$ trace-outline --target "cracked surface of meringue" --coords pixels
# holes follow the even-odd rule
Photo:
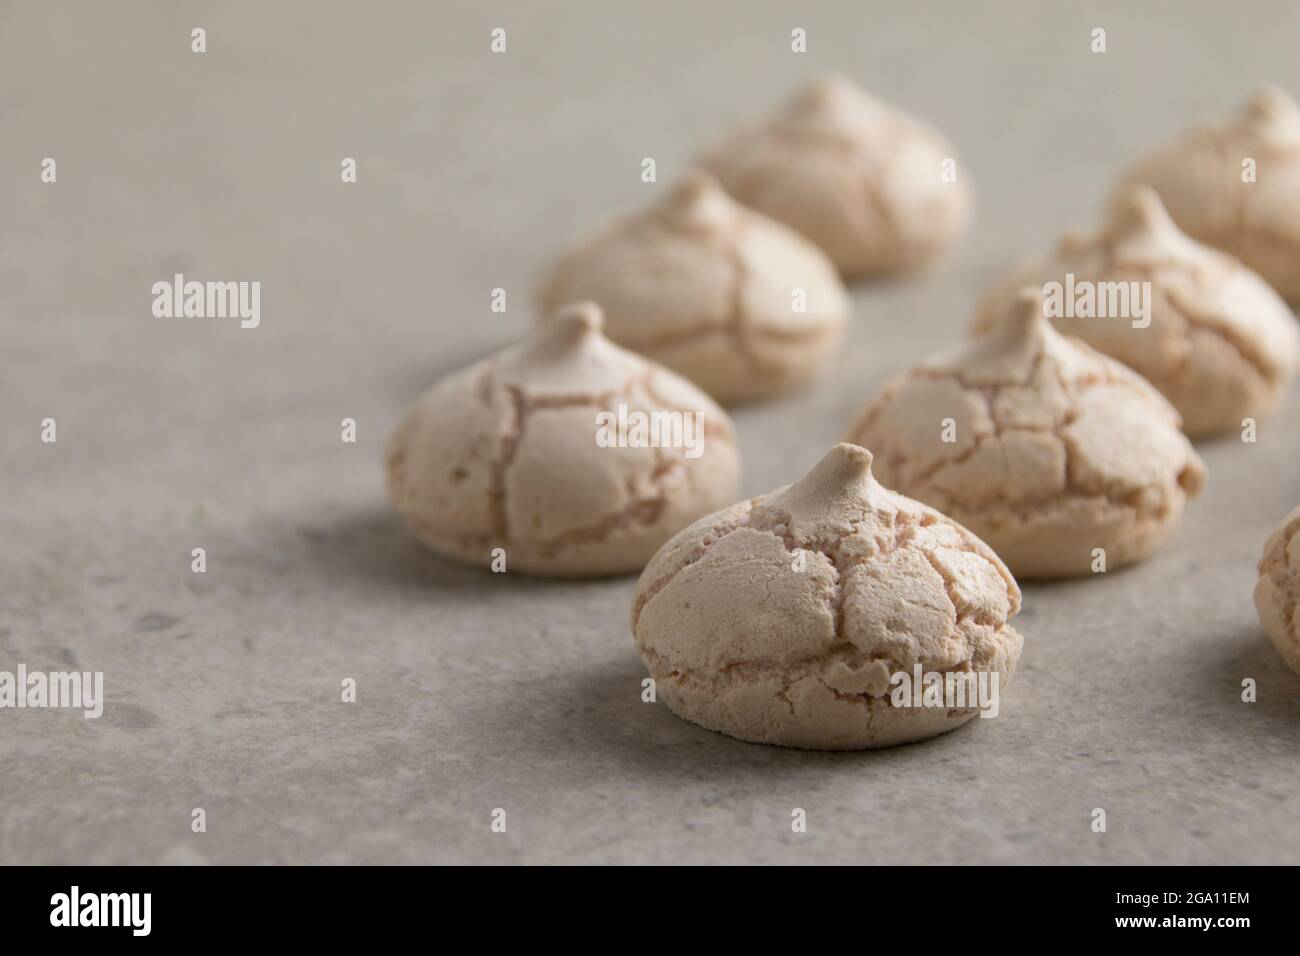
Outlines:
[[[1300,305],[1300,106],[1285,90],[1267,84],[1256,90],[1234,115],[1203,121],[1139,158],[1121,177],[1118,194],[1122,197],[1133,184],[1147,184],[1156,190],[1178,226],[1191,237],[1231,253],[1271,284],[1287,301]],[[1253,164],[1253,181],[1246,181],[1247,162]]]
[[[539,326],[531,340],[449,375],[418,398],[390,438],[386,455],[388,495],[418,537],[435,552],[463,562],[490,568],[495,548],[505,549],[506,569],[539,575],[588,576],[637,572],[667,539],[690,522],[736,498],[740,466],[731,420],[714,402],[683,378],[609,342],[600,332],[601,310],[589,302],[567,307],[548,324]],[[677,412],[699,414],[700,454],[694,458],[688,447],[604,446],[598,443],[598,415],[622,405],[632,412]]]
[[[1254,594],[1257,611],[1266,632],[1290,668],[1300,674],[1300,507],[1296,507],[1268,539],[1258,566],[1259,577]]]
[[[964,231],[972,214],[973,190],[951,144],[937,131],[870,94],[845,77],[828,76],[809,83],[767,119],[739,126],[706,152],[699,163],[717,175],[724,188],[739,201],[793,227],[821,247],[847,278],[910,270],[936,257]],[[947,160],[952,160],[951,176],[944,175]]]
[[[880,480],[941,510],[985,540],[1019,578],[1039,578],[1089,574],[1098,569],[1096,549],[1103,549],[1105,571],[1135,562],[1158,548],[1176,525],[1188,499],[1201,493],[1206,468],[1180,429],[1177,411],[1139,375],[1077,340],[1062,337],[1043,315],[1043,299],[1035,290],[1019,297],[1014,313],[993,332],[958,350],[932,358],[894,379],[866,408],[850,433],[849,440],[872,447]]]
[[[1106,226],[1095,235],[1067,234],[1049,256],[1020,267],[985,296],[974,323],[975,334],[982,334],[1010,316],[1023,286],[1070,282],[1071,286],[1150,283],[1146,289],[1133,288],[1145,301],[1145,317],[1054,314],[1053,325],[1135,370],[1159,390],[1179,411],[1186,433],[1197,438],[1242,427],[1242,418],[1263,415],[1273,408],[1290,383],[1300,359],[1300,327],[1284,301],[1265,281],[1233,258],[1188,237],[1171,221],[1154,190],[1135,186],[1114,204]]]
[[[685,376],[720,402],[746,401],[776,396],[806,383],[840,339],[851,304],[833,265],[817,247],[784,225],[736,204],[709,174],[690,172],[660,203],[642,213],[618,219],[561,257],[548,272],[537,297],[543,322],[559,305],[578,300],[595,300],[605,313],[605,333],[610,339]]]
[[[932,737],[961,725],[979,712],[972,708],[894,706],[890,676],[898,672],[981,673],[999,688],[1009,682],[1022,648],[1022,638],[1007,622],[1019,611],[1021,595],[1015,580],[993,551],[964,527],[926,506],[887,489],[872,477],[870,451],[840,443],[800,481],[704,517],[670,540],[648,565],[639,582],[631,619],[636,645],[656,685],[657,695],[681,718],[744,740],[809,749],[842,750],[882,747]]]

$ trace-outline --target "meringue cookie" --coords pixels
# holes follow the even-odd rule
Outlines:
[[[607,336],[685,376],[721,402],[766,398],[806,383],[839,340],[851,304],[834,267],[820,250],[789,228],[734,203],[708,174],[694,171],[672,190],[662,203],[641,214],[619,220],[562,257],[552,268],[539,291],[539,314],[545,316],[565,302],[588,298],[602,305]]]
[[[1265,630],[1291,669],[1300,674],[1300,507],[1296,507],[1268,539],[1258,566],[1259,577],[1254,594],[1257,611]]]
[[[767,121],[736,129],[702,157],[701,164],[716,173],[725,189],[741,202],[790,225],[824,249],[843,274],[850,277],[906,270],[932,259],[964,231],[970,217],[973,196],[964,169],[958,170],[953,146],[932,129],[870,95],[845,77],[831,76],[809,84]],[[945,181],[945,161],[952,158],[955,181]]]
[[[1234,116],[1202,122],[1141,158],[1120,179],[1121,196],[1132,183],[1153,186],[1181,229],[1194,238],[1231,253],[1264,278],[1287,300],[1300,303],[1300,107],[1284,90],[1263,85]],[[1255,182],[1243,181],[1245,161],[1254,160]]]
[[[954,352],[927,361],[894,380],[867,408],[850,433],[850,440],[873,448],[880,480],[943,511],[988,542],[1018,577],[1053,577],[1093,572],[1096,548],[1104,548],[1107,571],[1141,559],[1159,547],[1176,524],[1188,499],[1200,493],[1206,477],[1203,463],[1179,429],[1178,415],[1166,400],[1130,369],[1055,331],[1043,315],[1041,295],[1028,289],[1011,317],[990,334]]]
[[[1024,286],[1058,283],[1067,291],[1090,283],[1100,306],[1104,297],[1101,284],[1150,283],[1147,287],[1130,286],[1128,315],[1100,317],[1053,314],[1053,325],[1134,369],[1165,395],[1181,414],[1186,432],[1195,438],[1241,427],[1243,417],[1260,415],[1274,407],[1290,382],[1300,358],[1300,329],[1285,303],[1261,278],[1227,255],[1196,242],[1178,230],[1151,189],[1135,186],[1114,204],[1109,222],[1097,235],[1066,234],[1052,255],[1022,267],[985,297],[975,322],[975,334],[982,334],[1016,310],[1019,293]],[[1146,313],[1139,317],[1133,306],[1140,300]]]
[[[421,395],[389,441],[386,459],[388,495],[424,544],[446,557],[491,567],[495,548],[505,550],[505,569],[541,575],[580,576],[637,572],[666,540],[685,525],[736,497],[740,464],[730,420],[706,395],[680,377],[610,343],[600,334],[601,314],[595,304],[583,303],[567,308],[526,342],[450,375]],[[647,422],[655,412],[682,412],[678,433],[658,429],[660,445],[667,437],[683,447],[649,447],[656,430],[619,429],[623,442],[601,429],[623,407],[627,420]]]
[[[1022,638],[1007,622],[1020,608],[1020,589],[998,557],[971,533],[934,510],[886,489],[872,478],[870,452],[841,443],[800,481],[703,518],[673,538],[652,560],[640,579],[630,620],[636,643],[661,699],[681,718],[744,740],[810,749],[837,750],[874,748],[923,739],[953,729],[976,715],[976,708],[896,706],[896,673],[981,674],[993,694],[1007,684],[1022,650]]]

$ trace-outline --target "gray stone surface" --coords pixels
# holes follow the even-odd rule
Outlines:
[[[812,73],[840,69],[951,133],[980,194],[975,231],[945,263],[921,277],[857,288],[851,335],[822,384],[792,399],[737,414],[749,494],[792,480],[840,437],[856,407],[890,374],[961,334],[974,297],[1010,260],[1071,224],[1092,222],[1111,175],[1138,149],[1205,112],[1229,109],[1263,78],[1300,92],[1300,9],[1293,4],[820,4],[807,11],[780,3],[533,4],[8,4],[0,34],[0,453],[0,668],[104,670],[108,704],[98,722],[66,711],[0,710],[0,862],[343,862],[1274,862],[1300,861],[1300,684],[1263,637],[1250,599],[1266,533],[1300,500],[1300,393],[1263,424],[1258,444],[1205,444],[1211,485],[1167,550],[1133,570],[1025,591],[1025,656],[999,716],[928,743],[885,752],[832,755],[751,746],[692,727],[638,698],[642,673],[625,617],[635,582],[551,583],[459,570],[421,552],[384,505],[380,463],[383,440],[406,402],[440,374],[517,339],[529,326],[529,286],[550,253],[598,218],[651,200],[722,123],[763,110]],[[180,270],[192,278],[262,281],[262,326],[152,319],[150,285]],[[360,183],[339,184],[341,157],[359,159]],[[488,54],[491,27],[508,28],[509,53]],[[658,159],[660,185],[639,182],[641,157]],[[809,30],[809,54],[788,52],[792,27]],[[189,53],[191,27],[207,28],[209,53]],[[487,309],[494,286],[510,291],[506,316]],[[809,834],[790,833],[790,808],[808,810]],[[1088,51],[1093,26],[1108,29],[1109,53]],[[508,809],[508,834],[488,831],[492,807]],[[37,440],[43,417],[58,419],[57,445]],[[359,421],[358,444],[339,442],[342,417]],[[57,185],[38,181],[44,156],[58,159]],[[1259,703],[1240,703],[1240,680],[1258,680]],[[190,573],[191,548],[207,548],[208,573]],[[358,704],[339,702],[342,678],[358,680]],[[1090,832],[1092,808],[1108,810],[1108,833]],[[207,810],[208,833],[190,833],[193,807]]]

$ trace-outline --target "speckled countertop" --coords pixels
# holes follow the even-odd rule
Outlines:
[[[1211,482],[1169,547],[1144,565],[1097,579],[1025,589],[1025,653],[1000,715],[927,743],[883,752],[833,755],[750,746],[691,726],[639,699],[640,666],[626,624],[634,580],[554,584],[457,569],[421,552],[384,504],[381,445],[406,401],[440,374],[516,339],[529,325],[529,287],[550,253],[599,217],[647,202],[721,124],[765,108],[806,76],[836,68],[934,122],[956,140],[980,195],[974,234],[940,267],[913,280],[856,288],[852,331],[823,384],[796,397],[736,414],[749,494],[790,481],[818,459],[884,377],[960,334],[975,296],[1008,262],[1072,224],[1092,223],[1111,176],[1137,149],[1202,114],[1230,108],[1263,78],[1300,92],[1300,7],[1278,4],[994,5],[667,3],[615,9],[607,4],[11,4],[0,30],[0,541],[0,668],[103,670],[107,701],[100,720],[56,710],[0,710],[0,863],[301,862],[1273,862],[1300,862],[1300,684],[1262,635],[1250,597],[1265,536],[1300,499],[1300,391],[1262,425],[1259,442],[1203,444]],[[262,326],[153,319],[150,286],[174,274],[262,282]],[[641,157],[658,159],[660,185],[639,182]],[[339,184],[342,156],[358,158],[359,183]],[[488,32],[508,28],[508,54],[488,53]],[[809,53],[789,53],[791,28],[808,30]],[[488,310],[491,288],[508,289],[508,313]],[[790,808],[806,808],[809,833],[791,833]],[[1089,52],[1094,26],[1108,29],[1108,53]],[[208,53],[190,53],[192,27],[207,29]],[[356,418],[359,441],[339,441],[341,418]],[[56,158],[58,183],[41,184],[40,161]],[[1258,681],[1258,703],[1240,702],[1242,678]],[[57,419],[57,444],[39,442],[44,417]],[[208,572],[190,572],[192,548],[206,548]],[[494,807],[507,808],[507,833],[489,830]],[[1092,808],[1108,811],[1107,833],[1091,832]],[[357,680],[357,703],[339,701],[345,677]],[[206,810],[207,833],[191,832],[193,809]]]

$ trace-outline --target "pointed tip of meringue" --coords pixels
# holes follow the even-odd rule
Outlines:
[[[1300,108],[1293,97],[1281,87],[1270,83],[1264,83],[1257,87],[1246,100],[1244,110],[1250,117],[1267,122],[1272,122],[1284,119],[1293,120],[1300,116]]]
[[[601,332],[603,325],[603,312],[596,303],[589,301],[580,301],[563,306],[554,313],[551,321],[542,325],[539,335],[544,340],[552,342],[573,342]]]
[[[668,205],[689,205],[704,201],[722,192],[722,188],[713,174],[701,168],[696,167],[688,170],[672,188],[668,195]]]
[[[839,442],[831,449],[827,456],[851,464],[854,468],[864,473],[869,473],[874,460],[873,454],[863,446],[847,442]]]
[[[789,112],[797,114],[822,114],[839,115],[847,110],[851,113],[869,106],[877,105],[874,97],[850,77],[840,73],[827,73],[817,77],[797,89],[788,103]]]
[[[830,72],[819,75],[807,83],[798,91],[797,96],[803,99],[810,104],[828,103],[843,95],[859,92],[858,85],[842,73]]]
[[[691,228],[701,228],[722,227],[730,223],[736,214],[737,208],[715,177],[707,171],[696,168],[688,171],[672,188],[656,213]]]
[[[810,131],[855,141],[874,134],[883,136],[889,134],[893,124],[905,121],[898,110],[847,76],[830,73],[810,81],[795,90],[769,121],[779,128]]]
[[[1057,244],[1058,251],[1064,256],[1070,256],[1078,254],[1090,247],[1095,240],[1093,235],[1082,229],[1074,227],[1063,232]]]
[[[807,486],[814,486],[820,489],[857,485],[874,480],[872,474],[873,454],[864,447],[846,442],[834,445],[830,450],[799,484]]]
[[[1047,315],[1046,296],[1043,288],[1038,286],[1025,286],[1018,291],[1013,305],[1008,316],[1006,327],[1011,338],[1018,340],[1046,334],[1052,327]]]
[[[1140,231],[1164,230],[1174,226],[1157,192],[1149,186],[1139,184],[1128,188],[1116,198],[1111,210],[1109,230],[1112,235],[1120,235]]]
[[[1250,135],[1269,145],[1292,147],[1300,142],[1300,105],[1286,90],[1268,83],[1257,88],[1245,102],[1235,120],[1236,125]]]

